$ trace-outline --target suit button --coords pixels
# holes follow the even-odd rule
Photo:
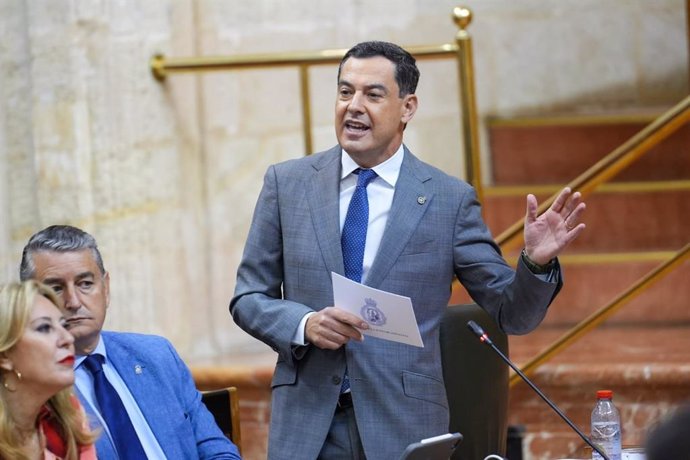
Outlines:
[[[342,381],[341,377],[337,376],[333,376],[332,379],[333,384],[338,385],[340,385]]]

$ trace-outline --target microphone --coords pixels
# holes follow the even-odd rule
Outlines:
[[[478,337],[480,341],[491,347],[501,358],[505,362],[550,406],[579,436],[584,442],[601,455],[604,460],[610,460],[607,454],[599,446],[594,443],[576,427],[560,409],[536,387],[518,367],[494,344],[482,328],[475,322],[471,320],[467,324],[468,328]]]

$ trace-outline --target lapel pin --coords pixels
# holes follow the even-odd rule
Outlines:
[[[142,374],[143,370],[141,365],[138,364],[134,366],[135,374],[140,375],[138,374]]]
[[[422,205],[425,204],[426,200],[426,197],[424,196],[418,196],[417,200],[418,204]]]

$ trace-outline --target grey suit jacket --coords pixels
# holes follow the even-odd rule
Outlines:
[[[452,281],[456,275],[476,302],[489,312],[507,333],[527,333],[539,324],[560,284],[541,281],[522,265],[514,272],[505,262],[481,218],[480,207],[472,187],[417,159],[406,149],[387,225],[381,244],[365,283],[372,287],[410,297],[425,347],[421,348],[368,337],[362,343],[352,342],[338,350],[323,350],[314,346],[294,347],[290,342],[304,314],[333,305],[330,271],[344,275],[339,223],[340,146],[329,151],[271,166],[266,173],[238,274],[235,294],[229,308],[238,325],[279,352],[272,384],[273,391],[269,441],[269,458],[316,459],[327,434],[340,391],[340,380],[347,366],[356,418],[366,456],[372,459],[397,459],[410,442],[447,432],[449,423],[447,400],[443,382],[438,338],[439,324],[450,297]]]

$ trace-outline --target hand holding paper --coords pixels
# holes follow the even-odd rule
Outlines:
[[[424,347],[410,298],[375,289],[358,283],[332,272],[332,278],[334,297],[334,302],[337,308],[347,311],[361,318],[368,323],[369,328],[361,332],[366,335],[407,344],[419,347]]]
[[[305,331],[305,336],[308,342],[322,349],[337,349],[344,345],[350,340],[363,341],[362,330],[368,328],[368,324],[359,316],[335,307],[327,307],[311,315],[307,321]]]

